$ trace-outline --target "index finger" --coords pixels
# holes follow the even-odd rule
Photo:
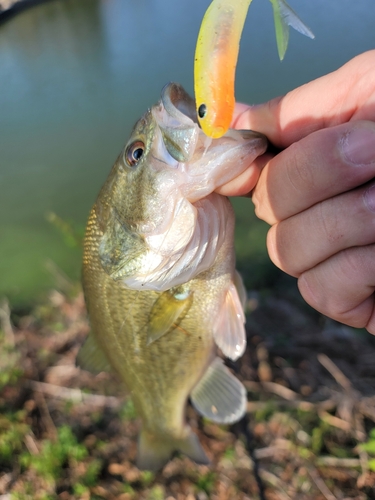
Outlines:
[[[353,120],[375,120],[375,50],[371,50],[356,57],[336,71],[306,84],[290,92],[284,96],[276,98],[264,104],[250,107],[242,104],[237,104],[233,121],[232,127],[238,129],[251,129],[264,133],[274,145],[280,148],[284,148],[317,130],[324,128],[341,124]]]

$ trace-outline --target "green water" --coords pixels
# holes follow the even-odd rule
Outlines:
[[[36,299],[55,283],[56,277],[50,272],[51,262],[73,279],[78,279],[80,271],[80,249],[67,246],[57,230],[45,218],[51,210],[79,230],[83,228],[89,209],[112,164],[137,118],[158,99],[162,87],[168,80],[180,81],[191,93],[193,88],[193,57],[197,33],[209,0],[53,0],[21,13],[0,26],[0,295],[6,294],[14,303]],[[282,64],[278,60],[273,25],[271,5],[265,0],[254,0],[245,26],[237,72],[237,99],[249,102],[261,102],[335,69],[358,53],[375,47],[375,0],[350,1],[346,0],[297,0],[289,2],[317,36],[314,42],[292,31],[288,52]],[[251,201],[239,201],[238,260],[259,283],[258,274],[269,271],[264,239],[266,228],[251,217]]]

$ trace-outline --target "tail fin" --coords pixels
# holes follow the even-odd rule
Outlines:
[[[137,465],[140,469],[144,469],[154,471],[158,471],[168,462],[175,451],[179,451],[183,453],[198,464],[208,464],[209,460],[200,444],[198,437],[189,429],[186,437],[182,439],[176,439],[166,436],[156,436],[146,431],[142,430],[139,437]]]

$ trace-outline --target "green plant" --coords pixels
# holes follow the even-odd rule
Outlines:
[[[42,477],[49,480],[57,479],[60,475],[62,467],[67,463],[74,463],[82,460],[87,456],[88,452],[84,445],[78,443],[70,427],[65,425],[58,429],[57,434],[57,440],[54,442],[49,440],[44,442],[39,454],[33,456],[28,453],[21,454],[20,461],[22,466],[33,469]]]
[[[368,462],[368,466],[370,470],[375,472],[375,428],[372,428],[370,432],[368,441],[360,445],[360,449],[368,453],[372,458],[370,458]]]
[[[160,485],[156,485],[150,490],[146,498],[148,499],[146,500],[161,500],[165,499],[165,493],[164,488]]]
[[[143,485],[147,487],[148,486],[154,481],[155,477],[154,473],[150,471],[146,470],[142,471],[141,470],[140,480]]]
[[[199,477],[196,482],[196,486],[198,491],[204,491],[207,495],[211,495],[210,494],[213,489],[216,479],[216,475],[217,474],[212,471],[207,472],[207,473],[200,476]]]
[[[130,484],[126,483],[124,483],[122,487],[123,494],[124,493],[126,493],[132,498],[136,493],[134,489]]]
[[[82,483],[87,487],[91,487],[95,485],[97,481],[97,479],[102,467],[102,461],[97,459],[93,459],[92,461],[88,463],[86,471],[81,478]]]
[[[25,423],[25,411],[19,411],[15,413],[7,413],[0,416],[0,463],[8,463],[13,459],[14,453],[22,450],[24,440],[26,435],[30,430],[29,425]]]
[[[133,402],[131,399],[127,399],[124,404],[120,410],[119,415],[121,419],[126,421],[135,420],[137,416]]]
[[[64,220],[55,213],[53,212],[47,212],[46,217],[47,221],[51,224],[57,229],[61,236],[66,246],[71,248],[82,247],[82,243],[84,234],[84,228],[76,226],[73,222]]]
[[[4,332],[0,329],[0,390],[7,385],[14,385],[22,375],[23,373],[19,366],[20,354],[15,345],[7,342]]]

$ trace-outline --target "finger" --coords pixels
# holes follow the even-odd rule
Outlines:
[[[345,123],[351,120],[375,120],[375,49],[356,57],[336,71],[306,84],[290,92],[284,96],[274,99],[264,104],[245,108],[241,105],[236,109],[233,124],[234,128],[243,129],[251,129],[264,133],[274,145],[280,148],[284,148],[313,132],[320,129]]]
[[[272,226],[267,237],[267,246],[271,260],[281,269],[289,274],[297,277],[305,271],[314,267],[337,253],[348,248],[356,246],[363,246],[375,243],[375,182],[364,188],[360,188],[322,202],[305,211]]]
[[[375,335],[374,291],[375,287],[375,244],[363,247],[350,248],[336,255],[303,274],[299,277],[298,284],[301,293],[305,300],[314,308],[333,319],[357,328],[366,328]]]
[[[266,153],[259,157],[241,174],[237,177],[233,179],[229,182],[219,187],[216,191],[218,193],[225,196],[243,196],[249,194],[254,188],[259,178],[260,173],[262,169],[268,162],[271,158],[271,154]]]
[[[307,209],[317,203],[365,183],[375,176],[375,123],[366,121],[361,121],[344,124],[315,132],[289,147],[274,157],[264,168],[253,194],[253,199],[258,217],[271,224],[287,218]]]

